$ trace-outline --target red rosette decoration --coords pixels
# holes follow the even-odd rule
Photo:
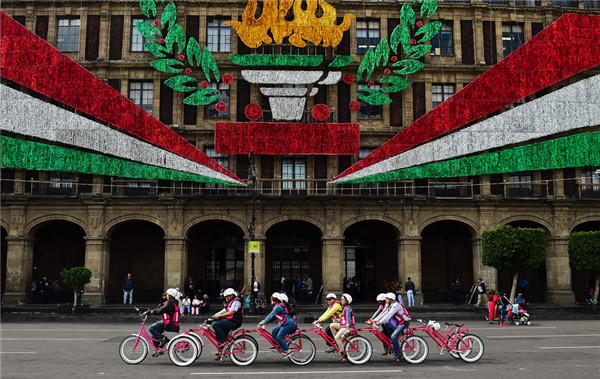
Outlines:
[[[164,38],[160,38],[159,41],[160,44],[164,44],[165,43],[165,39]]]
[[[258,119],[262,117],[263,112],[261,107],[258,104],[254,103],[249,103],[245,108],[244,113],[247,118],[252,121],[258,120]]]
[[[325,104],[317,104],[313,107],[312,111],[312,115],[315,119],[319,121],[323,121],[327,120],[330,116],[330,111],[329,107]]]
[[[186,58],[185,57],[183,54],[180,54],[178,57],[179,60],[182,61]]]
[[[417,42],[416,39],[411,39],[411,43],[412,45],[416,45]]]
[[[398,57],[397,56],[393,56],[390,58],[392,62],[396,62],[398,59]]]
[[[391,70],[387,68],[384,70],[384,74],[389,75],[391,72]]]
[[[417,21],[416,25],[419,27],[422,27],[423,26],[423,22],[421,21]]]
[[[159,28],[161,27],[161,23],[160,20],[155,20],[154,23],[154,27],[155,25],[158,29]]]
[[[215,109],[219,112],[223,112],[227,110],[227,106],[226,104],[222,102],[218,102],[215,106]]]
[[[374,85],[374,81],[369,81],[368,84],[369,87],[373,87]]]
[[[356,112],[360,110],[360,106],[359,102],[355,101],[352,101],[349,105],[350,110],[354,112]]]
[[[208,85],[208,81],[205,80],[201,82],[201,85],[206,88]]]
[[[225,74],[222,79],[223,83],[227,85],[231,84],[233,81],[233,76],[230,74]]]
[[[190,74],[192,71],[192,69],[190,68],[186,68],[185,71],[185,73]]]
[[[349,84],[353,83],[354,81],[354,76],[351,74],[345,74],[343,78],[344,83]]]

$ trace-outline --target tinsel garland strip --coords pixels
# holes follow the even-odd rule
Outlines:
[[[324,71],[285,70],[241,70],[241,74],[246,81],[253,84],[308,84],[313,83],[319,80]]]
[[[600,16],[577,14],[565,14],[510,55],[484,73],[450,98],[410,125],[372,153],[355,164],[334,179],[338,179],[426,142],[448,132],[466,125],[579,72],[588,70],[600,64]]]
[[[285,66],[308,67],[317,67],[323,62],[323,55],[291,55],[269,54],[250,54],[242,55],[230,54],[230,59],[235,65],[256,67],[263,66]]]
[[[147,113],[71,59],[43,40],[0,11],[0,76],[22,85],[107,123],[156,145],[208,167],[213,170],[226,175],[241,183],[241,180],[169,128]]]
[[[215,147],[217,152],[223,154],[247,154],[252,151],[256,154],[281,155],[357,155],[360,150],[359,124],[353,123],[305,123],[283,122],[251,122],[245,123],[237,122],[223,123],[217,122],[215,126]]]
[[[551,140],[510,149],[442,162],[429,164],[395,171],[377,174],[353,180],[339,181],[334,184],[393,181],[426,178],[444,178],[536,170],[558,169],[571,167],[596,166],[600,165],[600,132],[580,134]]]
[[[185,181],[218,183],[231,185],[232,183],[208,177],[147,165],[99,155],[58,146],[23,140],[1,136],[1,168],[8,168],[47,171],[64,171],[120,177],[152,180],[159,179],[175,181]]]
[[[534,140],[547,139],[562,133],[600,125],[600,74],[567,86],[549,94],[483,121],[409,150],[345,176],[342,180],[352,180],[362,177],[460,157],[500,148],[504,146],[515,146]]]
[[[0,93],[2,93],[2,102],[0,102],[0,131],[17,134],[29,138],[46,140],[118,158],[168,169],[187,172],[191,174],[207,176],[223,181],[238,183],[228,176],[210,169],[205,166],[121,132],[52,104],[43,101],[4,85],[0,85]]]

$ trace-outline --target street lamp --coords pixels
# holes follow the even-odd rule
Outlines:
[[[249,238],[249,242],[248,246],[251,254],[251,270],[250,293],[250,314],[256,314],[256,306],[254,296],[255,267],[255,255],[254,250],[251,250],[255,239],[256,204],[256,180],[257,180],[255,172],[254,155],[252,149],[248,155],[249,164],[248,183],[251,187],[252,193],[252,214],[250,224],[248,230]]]

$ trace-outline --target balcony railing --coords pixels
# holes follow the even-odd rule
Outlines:
[[[505,197],[510,198],[548,198],[548,182],[504,182],[504,191]]]
[[[473,195],[473,181],[465,182],[448,182],[445,181],[441,182],[428,182],[428,196],[432,197],[455,198],[471,198]]]
[[[583,183],[579,182],[578,184],[578,188],[579,198],[586,199],[600,199],[600,183]]]

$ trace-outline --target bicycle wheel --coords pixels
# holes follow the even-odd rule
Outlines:
[[[482,339],[475,335],[470,334],[463,336],[458,344],[458,351],[460,358],[469,363],[475,362],[481,358],[484,352],[484,345]]]
[[[250,339],[246,337],[239,337],[234,340],[229,346],[228,354],[233,363],[240,366],[246,366],[252,364],[256,360],[258,353],[258,348],[256,344]]]
[[[350,362],[354,364],[359,365],[363,364],[370,360],[373,350],[371,343],[365,338],[361,336],[356,336],[351,338],[345,343],[344,348],[347,354],[346,357]]]
[[[412,336],[405,339],[401,346],[402,355],[407,362],[414,364],[420,363],[425,360],[428,355],[429,348],[426,341],[422,337],[418,336]]]
[[[296,335],[291,338],[291,342],[288,344],[293,353],[289,358],[294,364],[299,365],[305,365],[313,361],[316,355],[316,347],[312,340],[307,336],[302,336]]]
[[[183,367],[188,366],[194,362],[198,357],[197,352],[198,351],[196,343],[193,338],[185,335],[180,336],[176,337],[170,342],[168,350],[168,354],[171,362],[178,366]]]
[[[202,340],[200,336],[192,332],[188,332],[190,333],[186,335],[191,338],[196,344],[197,351],[197,355],[196,359],[198,359],[202,353],[203,349],[203,344]]]
[[[450,338],[455,340],[453,344],[453,349],[449,350],[449,352],[450,356],[456,359],[460,359],[460,355],[458,351],[458,346],[460,339],[466,335],[465,333],[460,332],[460,337],[457,337],[455,336],[459,333],[457,332]]]
[[[132,335],[123,339],[119,347],[119,355],[123,361],[129,364],[138,364],[144,360],[149,352],[149,348],[145,339],[136,335]]]

